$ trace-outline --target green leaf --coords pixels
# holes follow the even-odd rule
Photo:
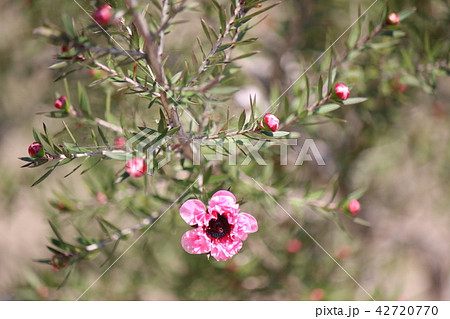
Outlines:
[[[55,166],[50,169],[43,175],[30,186],[33,187],[37,185],[47,178],[54,170],[57,167]]]
[[[110,147],[109,143],[104,134],[101,128],[100,127],[99,125],[97,128],[103,142],[108,148]]]
[[[91,117],[91,110],[88,98],[85,90],[82,86],[80,82],[78,82],[78,98],[80,107],[85,116],[90,117]]]
[[[414,13],[418,9],[415,7],[412,8],[407,10],[405,10],[399,13],[398,14],[400,21],[404,20],[405,19]]]
[[[126,172],[125,172],[117,178],[114,182],[116,184],[123,182],[125,179],[129,177],[129,174]]]
[[[310,91],[309,80],[306,74],[305,73],[305,78],[306,90],[307,94],[306,92],[306,106],[308,109],[309,105],[310,95]]]
[[[238,121],[238,130],[240,131],[243,127],[245,123],[246,117],[245,109],[241,114]]]
[[[323,80],[321,75],[319,78],[318,87],[318,91],[319,101],[322,100],[323,96]]]
[[[252,56],[261,52],[261,51],[256,50],[258,51],[254,51],[243,54],[231,59],[230,61],[234,61],[245,58]]]
[[[92,164],[87,168],[83,170],[80,174],[81,175],[85,174],[87,172],[94,167],[99,163],[101,162],[102,158],[98,158],[94,163],[95,164]]]
[[[175,127],[171,129],[167,131],[167,132],[166,136],[170,136],[173,135],[180,130],[180,127]]]
[[[66,16],[68,15],[63,15],[62,17],[62,21],[65,28],[66,33],[68,34],[71,39],[73,39],[77,37],[74,27],[73,21],[72,17]]]
[[[176,82],[182,77],[180,76],[184,73],[181,71],[177,73],[170,79],[170,83],[173,85],[177,83]]]
[[[65,61],[61,62],[60,62],[53,64],[50,66],[48,68],[53,70],[63,68],[69,65],[69,62]]]
[[[211,94],[223,95],[227,95],[232,94],[240,90],[240,88],[238,87],[222,86],[224,87],[216,87],[208,91]]]
[[[204,20],[202,18],[201,21],[202,27],[204,32],[211,44],[211,46],[214,46],[214,43],[209,32],[208,28]]]
[[[74,168],[74,169],[64,176],[64,178],[66,178],[72,174],[80,168],[83,164],[84,163],[80,164]]]
[[[360,97],[357,97],[353,98],[349,98],[346,100],[338,101],[338,103],[345,105],[351,105],[360,103],[364,102],[368,100],[368,98]]]
[[[268,10],[281,3],[281,1],[269,6],[254,13],[241,18],[236,19],[234,22],[235,27],[238,27],[239,25],[244,23],[248,21],[252,18]]]
[[[274,132],[268,131],[261,131],[261,133],[267,136],[274,137],[282,137],[287,136],[291,133],[290,132],[284,131],[278,131]]]
[[[64,121],[62,121],[65,128],[68,133],[74,144],[78,144],[77,143],[72,133]]]
[[[94,130],[91,128],[90,130],[92,139],[96,147],[100,146],[99,145],[97,137]]]
[[[317,111],[318,114],[325,114],[333,111],[340,108],[341,106],[341,105],[333,103],[329,103],[331,104],[326,104],[321,106]]]
[[[105,154],[104,155],[109,158],[118,160],[122,161],[126,161],[126,160],[130,159],[131,155],[130,153],[121,152],[107,151],[103,153]]]
[[[59,232],[54,224],[49,220],[48,222],[53,231],[60,242],[64,242]]]
[[[37,142],[41,143],[42,144],[39,137],[38,133],[33,129],[32,131],[33,131],[34,140]]]
[[[166,133],[167,129],[167,125],[164,113],[161,108],[160,111],[160,119],[158,125],[158,132],[163,134]]]
[[[358,217],[355,217],[353,221],[357,224],[367,227],[370,227],[371,226],[369,222],[366,220],[362,219]]]
[[[221,31],[222,35],[224,33],[226,28],[226,24],[225,9],[221,7],[218,9],[219,17],[221,27]]]

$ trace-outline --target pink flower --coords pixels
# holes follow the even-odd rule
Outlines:
[[[103,26],[108,24],[112,16],[112,7],[106,4],[99,8],[93,13],[93,17],[94,19],[99,25]]]
[[[144,159],[142,158],[131,158],[126,164],[126,172],[131,176],[137,178],[142,176],[145,174],[147,167]]]
[[[342,83],[339,83],[335,85],[335,92],[337,96],[338,97],[343,100],[347,100],[350,94],[349,87]]]
[[[54,106],[54,107],[60,109],[64,107],[66,103],[67,100],[66,96],[62,95],[64,96],[60,96],[56,101],[55,99]]]
[[[353,216],[357,215],[360,210],[360,204],[358,200],[354,199],[353,199],[349,202],[348,207],[348,208],[350,212]]]
[[[270,113],[266,113],[264,117],[264,123],[267,128],[274,132],[278,130],[279,128],[279,119],[274,115]]]
[[[400,21],[400,19],[397,13],[392,13],[390,14],[389,14],[387,19],[387,23],[391,25],[397,25]]]
[[[207,210],[204,203],[196,199],[190,199],[183,204],[180,209],[180,214],[184,221],[196,229],[188,231],[182,236],[181,244],[185,251],[191,254],[202,254],[207,253],[212,255],[217,261],[231,259],[242,247],[242,241],[246,239],[249,233],[255,233],[258,229],[257,221],[252,215],[244,213],[240,213],[239,207],[233,194],[229,191],[221,190],[214,194],[208,204]]]

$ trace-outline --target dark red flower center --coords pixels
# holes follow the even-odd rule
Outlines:
[[[226,217],[219,215],[217,219],[214,219],[210,221],[208,226],[206,230],[206,233],[211,237],[215,239],[219,239],[229,234],[231,227]]]

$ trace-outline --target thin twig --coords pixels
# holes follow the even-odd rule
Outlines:
[[[164,40],[165,30],[164,28],[160,28],[158,33],[159,37],[158,54],[158,55],[161,60],[163,52],[164,48]],[[169,15],[168,11],[169,9],[168,0],[163,0],[162,2],[161,17],[161,21],[169,21]]]
[[[360,39],[359,39],[351,49],[344,52],[334,61],[333,67],[340,63],[347,58],[350,53],[350,52],[355,51],[359,49],[378,34],[383,28],[386,24],[386,23],[387,22],[383,21],[374,28],[371,33]]]
[[[194,138],[194,140],[202,140],[211,139],[226,138],[235,136],[240,135],[244,135],[249,133],[261,131],[263,129],[262,128],[258,126],[256,127],[250,128],[245,130],[230,132],[224,132],[213,135],[200,137]]]
[[[101,240],[98,242],[85,247],[85,250],[88,252],[94,251],[107,245],[113,243],[127,235],[132,235],[136,233],[138,231],[153,223],[160,216],[154,217],[151,217],[151,216],[144,219],[139,223],[133,226],[124,229],[120,231],[113,234],[108,238]]]
[[[95,60],[94,64],[102,70],[118,78],[119,78],[135,87],[137,87],[147,92],[149,92],[154,95],[154,96],[159,98],[161,94],[157,92],[153,92],[149,87],[145,86],[134,80],[126,76],[118,74],[116,71],[96,61]]]
[[[77,111],[72,106],[69,107],[69,112],[73,117],[88,121],[91,120],[95,121],[98,124],[111,130],[122,134],[123,132],[122,128],[102,119],[96,117],[89,119],[85,118],[82,113],[81,113]]]
[[[98,156],[100,155],[105,157],[107,153],[126,154],[131,153],[124,150],[102,150],[104,151],[99,151],[80,153],[75,153],[68,157],[63,154],[51,155],[53,154],[46,154],[45,158],[49,160],[62,159],[73,158],[71,159],[86,157]]]
[[[160,34],[160,32],[164,32],[167,28],[169,25],[170,19],[183,10],[185,5],[186,0],[182,0],[178,5],[179,6],[172,6],[171,11],[171,13],[169,13],[163,17],[162,17],[160,26],[156,32],[156,34]]]
[[[232,15],[225,28],[217,40],[215,44],[211,49],[209,53],[204,59],[202,63],[198,69],[197,73],[190,82],[188,86],[190,87],[193,86],[199,75],[205,71],[211,57],[215,55],[218,49],[222,44],[224,39],[230,32],[235,20],[241,16],[241,2],[237,1],[236,7]],[[232,38],[231,42],[235,42],[239,33],[239,29],[236,29],[236,33]],[[225,58],[224,63],[229,59],[230,53],[233,47],[232,45],[228,51]],[[213,79],[214,83],[218,83],[222,72],[221,72],[218,78]]]
[[[123,132],[122,128],[104,120],[99,118],[94,118],[94,121],[98,124],[111,130],[122,134]]]
[[[156,46],[155,48],[155,35],[151,33],[143,16],[137,9],[137,0],[125,0],[128,7],[132,12],[134,22],[138,31],[144,40],[144,48],[147,55],[147,59],[153,72],[154,72],[157,85],[163,89],[160,93],[160,100],[163,107],[167,114],[170,123],[175,127],[180,127],[180,130],[176,134],[181,144],[184,155],[191,160],[193,159],[193,153],[189,143],[190,139],[186,134],[180,123],[178,111],[175,105],[170,106],[167,96],[167,92],[163,90],[167,86],[167,82],[164,70],[162,66],[161,59]]]
[[[96,52],[112,54],[113,55],[124,55],[130,57],[130,56],[135,57],[144,57],[145,53],[137,51],[125,50],[121,50],[114,48],[107,48],[95,46],[88,46],[84,47],[80,50],[81,52],[86,51]]]

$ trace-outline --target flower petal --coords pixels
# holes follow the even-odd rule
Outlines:
[[[211,249],[211,241],[206,234],[202,228],[196,228],[198,229],[191,230],[184,233],[181,239],[181,244],[185,251],[191,254],[199,254],[208,253]]]
[[[246,239],[248,235],[246,234],[256,232],[258,229],[258,225],[256,220],[252,215],[245,213],[240,213],[237,218],[237,223],[234,225],[233,232],[236,235],[242,240]]]
[[[230,192],[225,190],[220,190],[215,193],[212,197],[209,203],[209,206],[213,206],[218,205],[220,206],[224,205],[228,206],[232,206],[236,204],[236,199],[234,195]]]
[[[180,214],[183,219],[187,224],[192,225],[197,225],[202,226],[208,224],[212,216],[206,213],[206,208],[203,202],[199,200],[195,199],[190,199],[183,204],[180,209]]]
[[[233,239],[229,239],[225,241],[218,241],[212,242],[211,249],[211,255],[218,261],[223,260],[227,260],[231,258],[236,254],[237,254],[242,247],[242,241],[237,238]]]
[[[208,209],[209,213],[215,215],[220,214],[225,216],[230,224],[234,224],[236,221],[237,215],[239,212],[239,204],[236,204],[236,199],[234,195],[228,191],[222,190],[215,193],[212,197],[208,204],[210,209]]]

